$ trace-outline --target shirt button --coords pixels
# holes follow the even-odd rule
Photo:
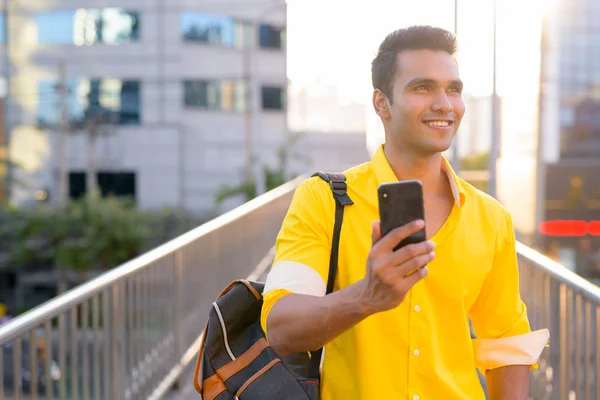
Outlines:
[[[414,307],[414,311],[417,312],[419,312],[421,308],[419,307],[421,306],[417,305]]]
[[[413,353],[415,356],[419,356],[420,353],[418,349],[415,349],[413,352]]]
[[[419,395],[414,394],[416,395],[413,396],[413,400],[419,400]]]

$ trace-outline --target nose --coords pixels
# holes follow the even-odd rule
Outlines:
[[[448,114],[454,110],[452,103],[448,97],[447,93],[442,89],[435,98],[432,104],[432,111]]]

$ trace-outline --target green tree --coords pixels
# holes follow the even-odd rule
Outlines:
[[[29,188],[32,186],[29,183],[19,177],[15,176],[15,172],[23,168],[21,164],[13,161],[9,161],[3,158],[0,158],[0,207],[8,207],[7,188],[6,186],[8,182],[7,181],[8,168],[10,167],[12,172],[10,185],[14,188],[16,187]],[[2,152],[2,147],[0,147],[0,155]]]
[[[130,199],[119,199],[115,197],[93,197],[79,200],[71,203],[68,207],[67,217],[63,222],[69,222],[71,227],[67,229],[68,235],[60,235],[60,246],[57,246],[53,266],[78,271],[91,270],[107,270],[136,256],[149,235],[149,230],[146,222],[148,217],[136,208],[134,202]]]
[[[0,253],[4,254],[2,265],[25,270],[46,270],[54,268],[60,271],[59,293],[66,289],[66,275],[70,272],[83,278],[82,272],[106,270],[116,266],[138,255],[149,235],[148,216],[135,208],[134,202],[130,199],[104,198],[93,197],[80,199],[63,206],[41,205],[32,208],[12,209],[4,209],[0,214]]]

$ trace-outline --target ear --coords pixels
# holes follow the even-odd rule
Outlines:
[[[390,106],[389,101],[386,95],[379,89],[375,89],[373,93],[373,106],[376,113],[378,115],[383,119],[390,119]]]

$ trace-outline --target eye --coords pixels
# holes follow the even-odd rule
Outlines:
[[[426,91],[430,89],[426,86],[422,86],[424,85],[420,86],[419,86],[414,89],[417,91]]]

